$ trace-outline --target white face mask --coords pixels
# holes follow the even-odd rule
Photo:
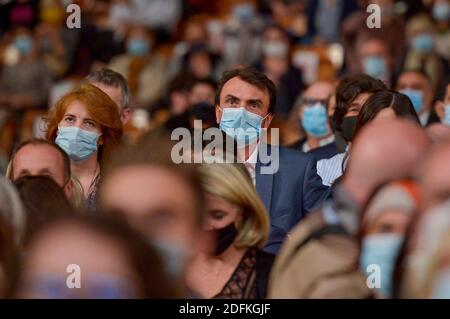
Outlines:
[[[281,41],[264,41],[262,45],[262,51],[265,56],[268,57],[284,58],[287,57],[288,52],[288,48],[289,49],[287,44]]]

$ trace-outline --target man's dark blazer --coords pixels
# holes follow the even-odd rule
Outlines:
[[[281,147],[267,145],[267,152],[261,150],[261,146],[259,149],[255,175],[256,184],[256,188],[269,214],[271,226],[269,240],[264,250],[276,254],[291,228],[295,225],[313,209],[322,204],[323,201],[330,197],[330,189],[322,184],[322,180],[318,175],[316,169],[316,160],[313,155]],[[272,164],[261,154],[276,154],[272,151],[276,148],[278,149],[279,159],[278,171],[272,174],[265,174],[260,170],[265,167],[269,167]]]
[[[306,153],[310,153],[314,155],[317,161],[324,159],[328,159],[334,156],[339,153],[338,148],[336,142],[331,142],[331,143],[312,149]],[[288,146],[288,148],[293,149],[304,152],[303,151],[303,146],[305,142],[306,144],[306,138],[304,138],[293,144]]]

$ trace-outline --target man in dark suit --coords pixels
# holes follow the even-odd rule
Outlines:
[[[225,72],[219,86],[216,96],[216,118],[218,123],[223,131],[234,138],[237,142],[239,159],[243,161],[270,216],[271,224],[270,236],[265,251],[276,253],[290,230],[295,225],[314,208],[321,204],[330,195],[330,190],[324,186],[316,171],[316,161],[313,155],[266,144],[260,141],[261,129],[267,129],[275,112],[276,96],[275,85],[262,73],[252,68],[246,68]]]

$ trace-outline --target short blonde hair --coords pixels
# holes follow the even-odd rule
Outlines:
[[[199,168],[202,186],[204,192],[221,198],[242,208],[243,210],[243,220],[241,224],[237,225],[238,234],[235,243],[236,248],[246,248],[255,247],[262,248],[265,244],[268,238],[270,225],[267,212],[253,185],[252,180],[244,165],[240,163],[213,163],[211,164],[201,164]]]

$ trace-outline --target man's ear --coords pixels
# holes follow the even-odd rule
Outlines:
[[[269,113],[263,121],[262,125],[262,129],[263,128],[267,129],[270,125],[273,118],[273,114]]]
[[[120,118],[121,121],[124,126],[130,121],[132,114],[131,108],[127,107],[121,111]]]
[[[64,189],[63,189],[66,196],[69,200],[72,198],[74,185],[73,180],[72,181],[71,177],[64,187]]]
[[[220,105],[216,105],[215,107],[216,123],[219,124],[220,124],[221,119],[222,115],[222,109],[218,106]]]
[[[436,113],[439,117],[441,121],[443,120],[444,116],[444,107],[443,102],[439,101],[436,101],[435,104],[435,109]]]

